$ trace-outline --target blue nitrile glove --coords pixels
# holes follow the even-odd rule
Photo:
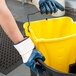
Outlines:
[[[44,56],[40,53],[42,52],[39,52],[39,51],[35,49],[35,46],[31,39],[28,37],[26,39],[22,41],[17,44],[14,45],[14,46],[20,54],[23,60],[24,64],[25,64],[29,67],[30,67],[31,70],[35,72],[37,72],[36,63],[36,59],[41,59],[43,62],[45,60]]]
[[[59,8],[62,12],[63,11],[65,10],[64,7],[55,0],[32,0],[33,4],[41,11],[41,14],[51,14],[57,12]]]

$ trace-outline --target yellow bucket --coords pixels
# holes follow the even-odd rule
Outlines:
[[[24,24],[23,28],[24,26],[26,36],[30,36],[36,46],[37,50],[41,51],[43,55],[44,55],[46,59],[45,64],[56,70],[67,73],[69,72],[69,65],[75,63],[76,59],[76,22],[72,22],[74,21],[69,17],[63,17],[59,18],[55,18],[46,20],[42,20],[38,21],[30,22],[29,31],[28,30],[28,22]]]

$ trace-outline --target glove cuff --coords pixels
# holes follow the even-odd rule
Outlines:
[[[21,55],[23,55],[34,49],[35,46],[31,39],[28,37],[26,38],[22,41],[14,45],[14,46],[20,54]]]

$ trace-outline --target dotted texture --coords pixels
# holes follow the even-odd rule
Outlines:
[[[17,51],[13,46],[13,43],[12,42],[4,32],[0,26],[0,72],[3,72],[1,73],[7,74],[13,70],[18,66],[21,64],[22,64],[22,60],[21,57]],[[22,23],[17,22],[21,31],[23,30],[22,25]]]

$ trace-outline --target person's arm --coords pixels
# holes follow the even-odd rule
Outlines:
[[[24,38],[21,33],[12,15],[7,6],[5,2],[5,0],[0,0],[0,22],[1,26],[9,37],[14,43],[17,43],[23,40]]]
[[[36,61],[35,60],[39,58],[40,59],[44,61],[45,59],[43,55],[41,54],[42,53],[37,50],[36,49],[34,44],[30,38],[29,37],[25,38],[23,37],[18,27],[17,26],[16,22],[15,22],[14,18],[8,8],[5,2],[5,0],[0,0],[0,22],[1,26],[8,36],[14,43],[14,46],[17,50],[21,56],[24,64],[28,66],[32,71],[37,72],[36,63]],[[39,70],[41,70],[40,68]]]

